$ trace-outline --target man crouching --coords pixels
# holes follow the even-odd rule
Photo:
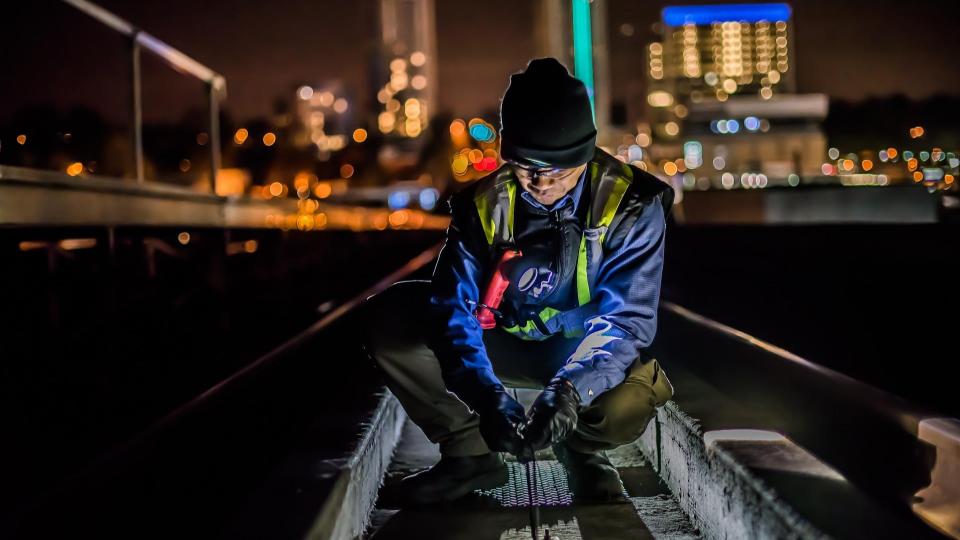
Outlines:
[[[606,500],[622,497],[623,485],[604,451],[636,440],[659,407],[671,398],[673,389],[658,362],[646,352],[655,334],[664,248],[665,218],[674,197],[671,188],[651,175],[596,148],[596,131],[586,87],[553,58],[531,60],[525,71],[512,76],[501,105],[501,155],[506,164],[451,198],[452,221],[431,281],[400,282],[369,300],[366,347],[411,419],[439,446],[442,458],[434,467],[403,479],[400,485],[411,502],[425,504],[456,499],[476,490],[496,487],[508,481],[501,451],[523,456],[550,445],[568,474],[569,483],[577,499]],[[542,389],[528,413],[506,390],[506,386]]]

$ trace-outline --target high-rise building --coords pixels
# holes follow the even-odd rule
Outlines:
[[[314,86],[306,85],[299,87],[296,91],[293,110],[295,114],[294,144],[299,147],[315,146],[318,159],[327,160],[331,153],[341,150],[346,146],[353,126],[352,104],[341,84],[337,82],[332,82],[322,86]]]
[[[779,92],[794,93],[795,87],[790,52],[792,35],[790,7],[786,4],[735,4],[729,5],[676,6],[667,7],[662,10],[662,40],[648,45],[648,102],[652,121],[660,123],[660,135],[677,136],[669,122],[683,119],[689,104],[707,101],[725,101],[732,96],[755,96],[768,101]]]
[[[790,7],[786,4],[737,4],[727,5],[668,7],[662,11],[663,41],[649,48],[650,78],[679,93],[690,96],[694,101],[711,97],[721,101],[732,95],[756,95],[769,100],[780,88],[789,93],[795,91],[790,52],[792,35]]]
[[[381,108],[377,118],[378,129],[390,140],[394,140],[398,144],[388,144],[385,148],[388,154],[398,154],[398,149],[411,147],[398,143],[404,139],[418,139],[428,128],[430,116],[435,110],[437,84],[435,12],[433,0],[380,0],[381,32],[383,70],[382,85],[377,90],[376,95]]]
[[[689,171],[684,177],[687,187],[708,185],[729,186],[720,179],[753,174],[762,176],[764,187],[773,178],[785,182],[799,176],[817,174],[827,144],[819,125],[827,113],[827,98],[822,94],[797,95],[792,60],[792,11],[787,3],[770,4],[730,4],[673,6],[662,9],[661,40],[647,45],[647,120],[650,125],[651,157],[673,165],[667,167],[668,176]]]

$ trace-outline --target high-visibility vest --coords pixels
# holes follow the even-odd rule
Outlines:
[[[589,183],[590,202],[579,246],[575,276],[578,307],[582,307],[589,303],[602,257],[602,248],[607,232],[618,213],[621,202],[634,177],[632,169],[627,165],[611,158],[605,162],[591,161],[588,165],[585,181]],[[496,252],[515,246],[513,232],[515,207],[519,185],[511,167],[503,167],[489,183],[478,187],[474,200],[488,245]],[[535,321],[527,320],[503,329],[516,336],[528,340],[544,340],[553,333],[543,333]],[[550,307],[545,307],[537,314],[544,327],[550,328],[549,322],[563,311]],[[565,334],[569,337],[582,335],[583,329],[579,328]]]

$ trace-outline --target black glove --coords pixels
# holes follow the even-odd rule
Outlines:
[[[528,420],[523,433],[524,445],[534,451],[541,449],[552,443],[560,442],[573,432],[577,423],[577,413],[580,403],[580,398],[576,389],[568,380],[560,378],[554,378],[544,389],[535,401],[528,416]]]
[[[480,433],[487,445],[491,451],[504,451],[519,455],[523,442],[517,429],[526,421],[524,408],[505,391],[504,387],[498,385],[492,388],[490,392],[483,398],[477,409],[480,419]]]

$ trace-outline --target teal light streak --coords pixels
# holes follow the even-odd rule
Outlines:
[[[590,4],[589,0],[572,0],[572,21],[573,31],[575,76],[583,82],[587,89],[592,109],[595,117],[594,92],[594,78]]]

